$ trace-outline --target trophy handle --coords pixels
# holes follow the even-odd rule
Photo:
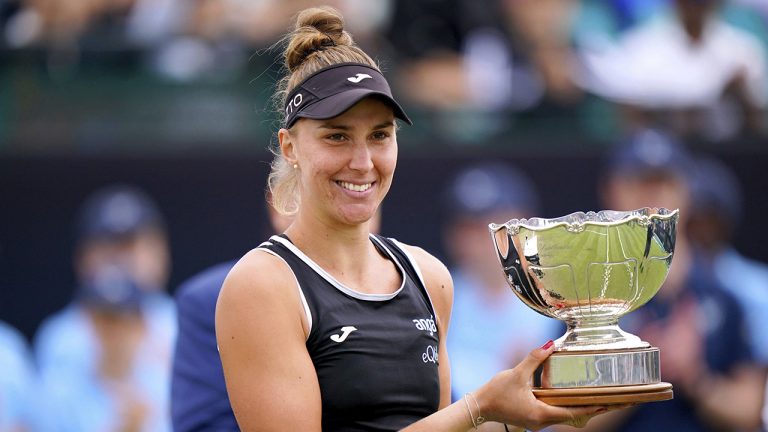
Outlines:
[[[508,258],[510,245],[506,227],[504,225],[500,225],[490,224],[491,235],[495,248],[497,256],[502,264],[503,265],[505,260]]]

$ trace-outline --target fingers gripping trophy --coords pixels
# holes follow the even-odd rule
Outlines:
[[[577,213],[554,219],[535,218],[511,220],[503,224],[489,224],[491,237],[508,283],[517,297],[534,310],[544,315],[564,321],[567,326],[567,332],[556,341],[556,350],[535,373],[533,379],[534,393],[539,400],[554,405],[564,406],[637,403],[666,400],[673,398],[672,385],[660,380],[659,349],[618,327],[619,318],[648,302],[658,291],[667,276],[673,258],[678,211],[661,208],[644,208],[626,212],[604,210],[599,212]]]

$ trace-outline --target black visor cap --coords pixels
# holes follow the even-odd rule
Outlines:
[[[285,120],[284,127],[291,128],[299,118],[322,119],[329,119],[342,114],[358,102],[366,97],[373,96],[389,105],[393,110],[395,117],[404,121],[410,125],[412,122],[403,109],[392,96],[390,88],[386,80],[379,71],[367,65],[356,63],[340,63],[319,70],[305,80],[293,90],[286,101],[285,108]]]

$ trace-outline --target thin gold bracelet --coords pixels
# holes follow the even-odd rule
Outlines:
[[[472,399],[477,408],[478,415],[476,419],[477,423],[477,425],[480,425],[486,421],[486,420],[482,415],[481,413],[479,404],[476,399],[474,395],[470,392],[468,393],[467,393]]]
[[[465,403],[468,409],[474,429],[478,429],[476,428],[487,420],[481,414],[479,405],[476,399],[472,393],[468,391],[464,396]],[[473,415],[471,410],[469,401],[467,400],[471,397],[473,401],[477,408],[477,418]]]
[[[474,429],[477,429],[477,425],[473,415],[471,409],[468,399],[465,393],[464,398],[463,398],[469,414],[471,423],[472,423]]]

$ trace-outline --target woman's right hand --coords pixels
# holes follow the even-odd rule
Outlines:
[[[609,406],[561,407],[549,405],[537,400],[533,394],[531,380],[535,371],[539,366],[554,350],[554,345],[551,341],[540,348],[534,349],[514,368],[500,372],[486,384],[468,397],[476,397],[482,415],[488,420],[513,425],[531,430],[538,430],[554,424],[565,424],[577,427],[584,427],[589,420],[596,415],[606,412],[610,409],[622,408],[625,406]]]

